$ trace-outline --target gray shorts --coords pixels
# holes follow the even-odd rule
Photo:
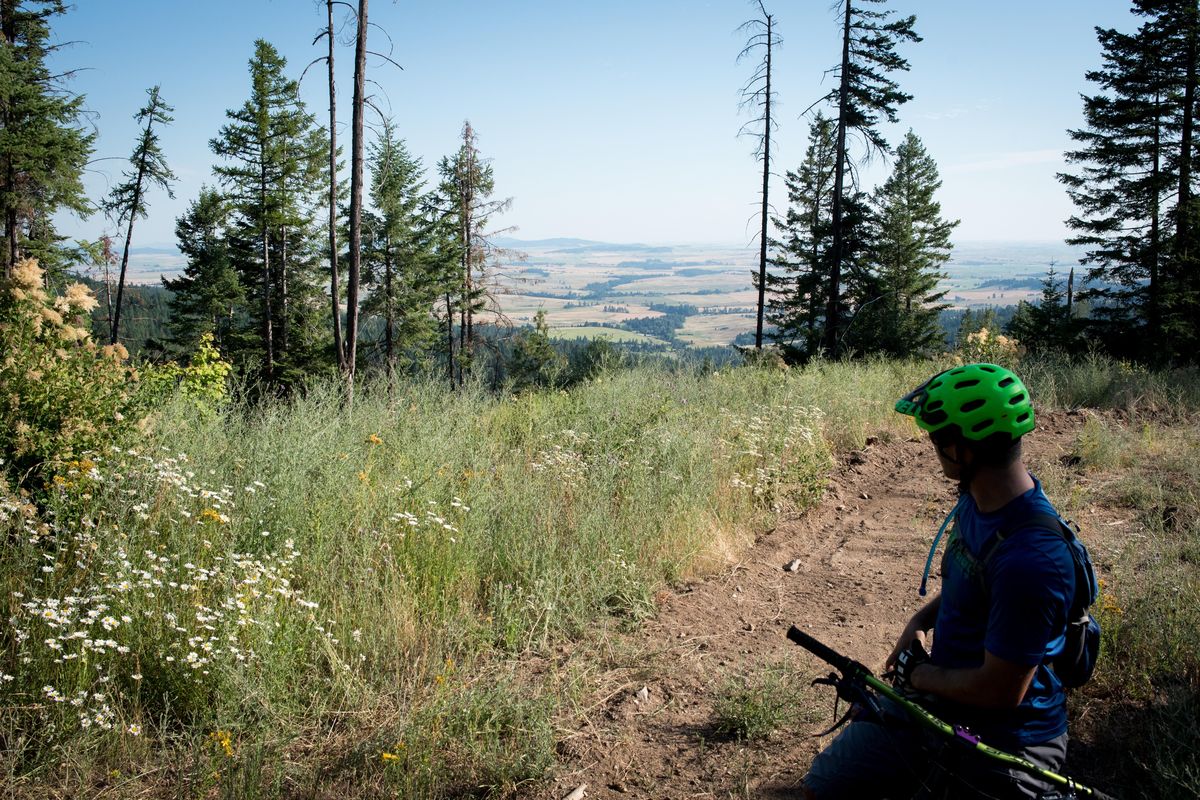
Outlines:
[[[803,783],[820,800],[895,800],[949,798],[994,798],[998,800],[1059,797],[1052,786],[972,751],[946,737],[919,727],[909,720],[901,708],[885,700],[885,718],[882,723],[874,720],[857,720],[846,726],[826,749],[817,755]],[[1046,769],[1058,771],[1065,759],[1068,736],[1064,734],[1054,739],[1011,752]]]

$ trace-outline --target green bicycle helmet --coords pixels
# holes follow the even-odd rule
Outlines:
[[[896,402],[896,412],[914,417],[919,427],[931,433],[954,428],[966,440],[981,441],[997,434],[1005,434],[1014,441],[1035,428],[1033,409],[1027,388],[1011,370],[994,364],[976,363],[940,372]]]

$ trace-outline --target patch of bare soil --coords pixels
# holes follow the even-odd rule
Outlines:
[[[831,737],[811,738],[832,724],[833,694],[828,688],[813,691],[806,722],[751,744],[723,739],[715,734],[713,700],[731,675],[752,674],[769,664],[788,661],[802,681],[829,673],[828,667],[786,640],[785,631],[793,623],[845,654],[878,670],[907,620],[922,602],[917,591],[931,537],[955,499],[956,487],[941,476],[926,440],[876,442],[840,458],[821,505],[807,512],[784,517],[776,529],[763,535],[739,563],[704,581],[661,596],[658,614],[614,647],[613,669],[596,679],[597,690],[581,712],[579,726],[560,741],[561,764],[552,782],[528,794],[543,799],[616,798],[791,797],[812,759]],[[1063,468],[1084,418],[1075,412],[1044,416],[1038,431],[1027,439],[1026,461],[1034,472]],[[1102,508],[1083,520],[1085,541],[1095,548],[1106,531]],[[935,569],[930,593],[938,589]]]

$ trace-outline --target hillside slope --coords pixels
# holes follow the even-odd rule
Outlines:
[[[564,738],[564,766],[553,785],[538,797],[559,798],[587,783],[586,797],[790,797],[815,753],[830,740],[810,736],[832,725],[833,693],[828,687],[806,688],[810,679],[827,673],[829,668],[784,639],[793,622],[840,651],[878,669],[909,616],[921,603],[917,590],[930,538],[954,499],[955,487],[935,472],[924,439],[872,443],[844,457],[832,477],[824,502],[806,514],[786,517],[731,568],[708,580],[659,597],[659,613],[614,650],[624,653],[623,661],[598,679],[593,698],[579,713],[577,728]],[[798,694],[799,721],[760,742],[747,744],[718,735],[714,706],[733,680],[773,670],[783,673]],[[1036,473],[1063,473],[1062,464],[1083,424],[1084,415],[1050,414],[1029,441],[1027,462]],[[1105,564],[1108,545],[1104,537],[1121,528],[1111,509],[1095,508],[1079,520],[1098,563]],[[1071,770],[1089,773],[1086,740],[1073,742]],[[785,568],[797,558],[800,566],[794,573]],[[649,697],[636,696],[643,686]]]

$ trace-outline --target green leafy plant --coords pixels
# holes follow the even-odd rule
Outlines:
[[[801,693],[796,687],[796,680],[787,665],[782,663],[769,665],[759,672],[740,678],[732,678],[721,688],[714,703],[715,728],[718,733],[741,740],[763,739],[796,720],[799,714]]]

